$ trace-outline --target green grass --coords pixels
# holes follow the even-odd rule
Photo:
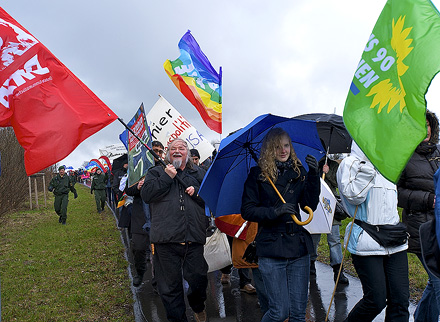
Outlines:
[[[412,302],[417,303],[420,299],[428,280],[428,276],[425,270],[416,255],[408,253],[409,274],[410,288],[410,297]],[[322,234],[318,249],[318,261],[328,264],[330,264],[329,253],[327,242],[327,236]],[[353,276],[357,276],[356,272],[352,263],[351,256],[349,252],[345,252],[344,265],[344,271],[348,273]],[[348,218],[343,221],[340,229],[341,239],[341,245],[345,244],[344,243],[343,237],[345,234],[345,229],[348,223],[351,222],[351,218]],[[342,249],[343,253],[344,251],[343,247]]]
[[[53,209],[53,194],[49,196],[46,207],[30,211],[22,211],[8,215],[0,225],[0,264],[2,321],[133,321],[133,298],[130,288],[124,251],[119,232],[116,227],[114,218],[109,209],[101,214],[97,214],[94,200],[88,188],[77,184],[78,199],[73,199],[73,194],[69,195],[67,225],[58,224],[58,217]],[[39,204],[44,206],[44,199],[40,198]]]

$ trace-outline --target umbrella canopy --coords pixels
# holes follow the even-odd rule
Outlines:
[[[241,200],[243,191],[244,183],[248,175],[250,168],[256,165],[263,139],[269,130],[275,127],[279,127],[285,130],[291,138],[293,146],[297,155],[304,167],[308,170],[308,166],[305,162],[305,157],[309,154],[313,155],[318,161],[325,155],[325,151],[321,143],[316,129],[315,122],[303,120],[282,117],[269,114],[265,114],[258,117],[248,125],[222,140],[217,154],[202,183],[199,193],[214,215],[216,217],[233,214],[240,214],[241,208]]]
[[[344,124],[342,116],[334,114],[314,113],[309,114],[305,114],[294,117],[294,119],[308,120],[312,120],[316,122],[316,125],[319,136],[322,141],[324,145],[325,150],[330,154],[339,153],[350,153],[351,149],[351,145],[352,139],[347,130]]]

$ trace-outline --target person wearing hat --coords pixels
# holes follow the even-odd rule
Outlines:
[[[195,165],[199,166],[200,160],[200,155],[197,149],[190,149],[190,153],[191,157],[192,160]]]
[[[407,227],[409,235],[409,245],[408,252],[416,254],[423,265],[421,242],[430,237],[419,233],[421,225],[434,219],[436,202],[435,196],[434,175],[439,168],[440,152],[437,146],[439,139],[439,123],[438,119],[434,113],[428,110],[426,113],[427,137],[418,145],[402,173],[398,183],[398,206],[402,208],[402,218]],[[421,299],[414,313],[414,322],[429,321],[438,321],[440,310],[440,279],[431,273],[425,264],[424,267],[428,274],[429,278]]]
[[[59,173],[51,180],[48,189],[49,191],[54,193],[55,197],[54,206],[55,211],[59,217],[59,223],[66,225],[67,214],[68,196],[70,190],[74,195],[75,200],[78,197],[76,189],[75,190],[74,185],[68,176],[66,175],[64,166],[60,166],[58,169]]]

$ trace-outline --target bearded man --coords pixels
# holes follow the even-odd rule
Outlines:
[[[186,141],[177,138],[169,144],[165,159],[170,163],[164,168],[160,166],[155,166],[148,171],[141,192],[142,199],[150,205],[151,219],[150,240],[154,247],[153,263],[158,290],[167,313],[168,321],[187,321],[182,277],[188,282],[189,286],[187,293],[188,302],[195,314],[196,321],[207,321],[205,309],[208,267],[203,254],[206,237],[206,230],[208,221],[204,211],[204,202],[197,194],[205,173],[203,169],[192,165]],[[177,181],[176,175],[185,183],[185,187]]]

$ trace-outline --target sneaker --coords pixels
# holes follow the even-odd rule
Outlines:
[[[245,285],[239,290],[245,292],[249,294],[255,294],[256,292],[256,290],[254,286],[249,283]]]
[[[221,279],[221,284],[229,284],[230,282],[230,274],[222,274]]]
[[[195,321],[198,322],[205,322],[207,321],[207,317],[206,312],[204,309],[203,311],[198,313],[194,313]]]

